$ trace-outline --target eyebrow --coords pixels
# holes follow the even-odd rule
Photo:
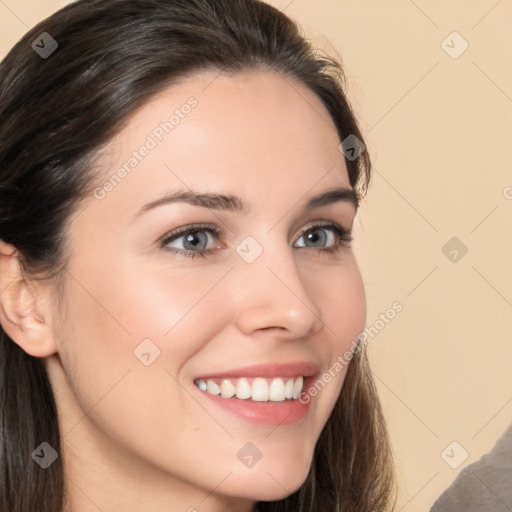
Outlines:
[[[247,213],[251,212],[251,206],[247,204],[238,196],[213,193],[202,193],[192,190],[179,190],[170,192],[155,200],[144,205],[134,216],[134,220],[145,212],[152,210],[163,205],[182,202],[198,207],[222,211]],[[316,195],[310,198],[304,207],[304,213],[316,208],[332,204],[338,202],[343,202],[351,204],[356,211],[359,205],[359,198],[355,191],[351,188],[335,188]]]

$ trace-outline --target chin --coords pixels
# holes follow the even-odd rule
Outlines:
[[[241,478],[238,487],[234,492],[238,491],[242,497],[253,500],[260,501],[276,501],[284,499],[299,489],[306,479],[310,468],[310,464],[304,464],[300,466],[289,464],[275,464],[269,469],[268,465],[253,473],[252,472]],[[257,468],[253,468],[253,471]]]

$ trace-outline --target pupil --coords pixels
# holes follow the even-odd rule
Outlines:
[[[325,234],[321,236],[318,235],[319,231],[320,233],[321,231],[317,229],[308,234],[307,237],[308,241],[315,243],[319,240],[325,239]]]
[[[198,244],[200,244],[200,237],[198,237],[198,233],[192,233],[194,234],[189,234],[186,238],[186,243],[190,244],[193,248],[197,247]]]

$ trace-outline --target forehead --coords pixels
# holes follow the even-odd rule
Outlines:
[[[241,74],[229,74],[210,71],[193,75],[153,97],[126,121],[123,128],[102,151],[102,174],[99,186],[110,180],[113,184],[105,198],[112,205],[126,193],[137,203],[146,202],[156,195],[176,188],[212,190],[238,194],[256,202],[298,198],[314,187],[349,186],[344,159],[339,149],[339,140],[335,126],[319,98],[297,80],[268,71],[253,71]]]

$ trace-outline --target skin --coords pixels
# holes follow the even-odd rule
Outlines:
[[[332,255],[307,246],[301,230],[330,221],[350,230],[357,210],[348,202],[338,202],[303,213],[303,205],[312,196],[335,187],[350,187],[337,132],[319,98],[297,81],[270,72],[255,71],[244,74],[230,75],[208,72],[197,74],[157,95],[136,112],[101,154],[102,174],[100,186],[142,145],[154,128],[193,95],[199,104],[103,199],[87,198],[70,221],[66,247],[71,257],[64,276],[64,300],[59,303],[52,283],[31,283],[21,278],[13,247],[1,242],[2,303],[1,320],[6,331],[27,353],[44,358],[57,401],[69,495],[66,511],[189,512],[251,511],[257,500],[279,500],[298,489],[309,472],[314,446],[342,388],[347,366],[312,400],[309,414],[298,422],[278,427],[252,424],[208,402],[190,399],[195,376],[258,363],[312,360],[325,372],[364,328],[366,304],[362,279],[349,243]],[[172,190],[185,188],[238,195],[252,207],[252,213],[215,211],[182,203],[169,204],[146,212],[132,222],[132,218],[143,205]],[[211,255],[188,258],[166,251],[160,242],[168,232],[196,223],[212,223],[225,233],[218,239],[206,233]],[[248,264],[234,250],[246,236],[252,236],[264,250],[254,262]],[[160,349],[160,356],[147,367],[134,356],[133,350],[147,337]],[[236,456],[245,442],[253,442],[263,455],[260,462],[248,469]],[[324,227],[326,246],[334,244],[336,235]],[[177,250],[185,250],[183,237],[170,244]]]

